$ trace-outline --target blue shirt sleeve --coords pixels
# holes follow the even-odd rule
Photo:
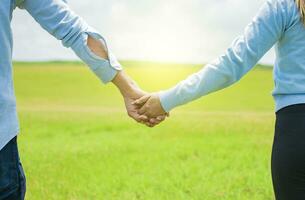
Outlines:
[[[168,112],[175,107],[187,103],[200,97],[229,86],[241,79],[260,59],[280,38],[289,24],[289,7],[286,3],[290,0],[268,0],[261,8],[250,24],[246,28],[243,34],[234,41],[229,49],[221,56],[198,72],[190,76],[185,80],[179,83],[174,87],[166,91],[159,92],[159,95],[163,108]]]
[[[104,83],[108,83],[114,78],[118,71],[122,69],[121,66],[108,47],[106,42],[104,38],[95,30],[91,27],[80,17],[73,12],[63,0],[24,0],[19,6],[27,10],[30,14],[42,27],[56,38],[62,41],[62,43],[65,47],[72,48],[76,55],[87,64],[90,68]],[[109,60],[104,59],[96,55],[91,51],[87,45],[87,39],[89,35],[98,40],[100,40],[104,43],[107,48]]]

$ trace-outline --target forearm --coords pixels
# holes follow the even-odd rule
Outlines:
[[[88,36],[87,43],[88,46],[93,53],[98,56],[102,58],[107,60],[109,59],[106,45],[100,41],[93,38],[94,37]]]
[[[134,81],[123,71],[118,71],[114,78],[112,79],[112,83],[117,87],[123,96],[125,96],[130,95],[133,91],[134,93],[134,89],[138,87]],[[91,51],[96,55],[104,59],[108,59],[107,47],[100,41],[95,39],[90,36],[89,35],[87,42],[87,44]]]
[[[117,60],[112,54],[108,47],[104,38],[95,30],[91,27],[80,17],[70,10],[67,4],[60,0],[25,0],[22,6],[27,10],[42,27],[59,40],[61,40],[64,46],[72,49],[75,53],[97,76],[104,83],[110,82],[121,69],[121,66]]]
[[[119,71],[112,81],[112,82],[119,90],[123,96],[131,96],[138,88],[137,84],[123,71]]]
[[[201,97],[229,86],[234,83],[233,78],[220,71],[216,69],[211,66],[207,66],[198,72],[190,76],[186,79],[177,84],[176,86],[168,90],[159,92],[159,97],[163,108],[167,113],[174,108],[181,105],[186,104],[197,99]]]
[[[200,97],[229,86],[241,79],[249,70],[253,68],[260,59],[277,41],[281,36],[285,27],[285,22],[282,11],[286,9],[281,8],[280,2],[275,0],[270,0],[265,3],[251,23],[246,28],[244,34],[237,38],[232,44],[225,54],[219,57],[215,62],[211,63],[199,72],[194,74],[171,89],[160,93],[159,95],[163,108],[168,112],[175,107],[192,101]]]

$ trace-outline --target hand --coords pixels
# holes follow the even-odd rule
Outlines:
[[[117,75],[113,81],[112,81],[119,89],[124,98],[126,109],[129,116],[138,122],[145,124],[150,127],[156,126],[157,125],[163,121],[166,117],[165,115],[161,115],[154,118],[149,118],[145,116],[138,113],[139,108],[140,107],[135,104],[133,104],[134,101],[146,95],[148,93],[146,93],[139,88],[136,83],[131,80],[123,71],[122,71],[117,74]]]
[[[158,116],[155,118],[149,118],[143,115],[140,115],[138,112],[139,108],[140,107],[135,104],[133,104],[134,101],[148,94],[138,88],[134,88],[134,90],[126,95],[124,97],[125,104],[128,115],[130,117],[137,121],[137,122],[145,124],[150,127],[156,126],[164,120],[166,116]]]
[[[159,116],[168,116],[168,113],[164,110],[162,106],[158,95],[156,94],[149,94],[142,97],[134,102],[132,103],[134,104],[142,107],[138,110],[138,114],[147,118],[155,118]]]

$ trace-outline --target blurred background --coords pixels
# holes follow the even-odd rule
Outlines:
[[[165,61],[191,63],[205,63],[219,56],[231,43],[235,37],[242,33],[245,27],[255,15],[264,0],[251,1],[235,0],[220,0],[216,1],[200,0],[147,0],[143,1],[131,0],[126,1],[122,0],[98,1],[90,0],[86,1],[76,0],[71,0],[67,2],[75,12],[81,16],[91,25],[100,31],[108,40],[114,52],[118,58],[125,60]],[[14,16],[13,25],[15,37],[15,47],[14,56],[15,60],[76,60],[75,55],[69,50],[62,48],[61,44],[54,39],[39,27],[29,15],[24,11],[17,10]],[[272,52],[263,58],[261,62],[269,64],[273,63],[273,54]],[[34,41],[29,38],[35,38]]]
[[[151,129],[136,123],[127,117],[122,97],[112,84],[104,85],[75,56],[71,50],[63,48],[61,44],[39,27],[25,10],[16,9],[12,23],[14,34],[14,79],[22,133],[19,137],[20,154],[27,176],[27,200],[219,200],[273,200],[273,195],[270,171],[270,155],[273,137],[274,113],[271,92],[273,87],[272,72],[272,65],[274,57],[272,49],[260,62],[261,64],[256,67],[237,84],[172,111],[171,117],[159,126]],[[143,1],[131,0],[70,0],[68,5],[91,25],[98,29],[108,40],[113,51],[120,60],[128,74],[146,91],[156,91],[169,88],[189,75],[201,69],[204,64],[220,55],[243,30],[265,0],[250,1],[238,0],[147,0]]]

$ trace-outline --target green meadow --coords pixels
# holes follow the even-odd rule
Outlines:
[[[215,93],[172,111],[170,118],[156,128],[149,128],[136,123],[127,117],[122,98],[113,85],[104,86],[86,67],[79,63],[49,62],[51,63],[14,63],[15,86],[22,133],[19,137],[19,146],[21,157],[27,176],[27,200],[34,200],[235,200],[273,200],[273,195],[270,168],[270,159],[274,127],[273,101],[271,93],[273,87],[272,70],[267,67],[256,67],[237,84],[222,91]],[[200,66],[139,62],[122,62],[127,72],[144,90],[155,91],[166,89],[200,69]]]

